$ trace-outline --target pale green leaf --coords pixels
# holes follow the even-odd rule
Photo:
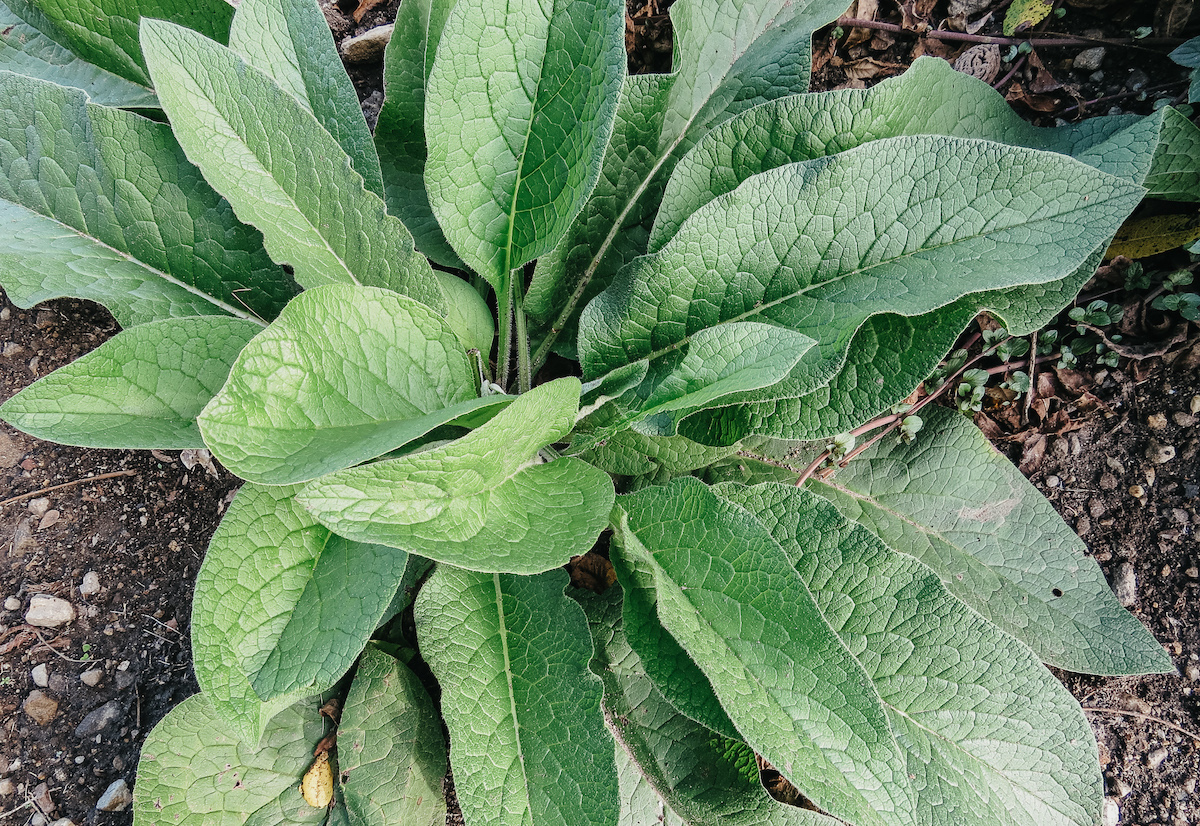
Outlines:
[[[475,372],[457,336],[434,311],[414,300],[383,289],[332,284],[305,291],[290,303],[275,322],[244,348],[221,392],[210,402],[198,420],[206,442],[223,464],[243,478],[266,484],[289,484],[314,478],[384,454],[474,409],[506,403],[507,397],[478,398]]]
[[[753,513],[785,551],[812,592],[824,616],[871,677],[882,698],[897,743],[905,753],[922,823],[944,826],[975,822],[1006,826],[1092,826],[1099,811],[1103,788],[1094,736],[1077,702],[1031,651],[949,594],[934,573],[915,559],[892,551],[866,529],[844,519],[829,502],[793,486],[768,484],[754,487],[722,486],[716,492]]]
[[[747,745],[716,735],[676,711],[648,680],[641,661],[628,644],[622,622],[621,589],[615,586],[599,596],[581,590],[573,593],[586,612],[596,651],[595,668],[604,685],[603,703],[606,721],[617,740],[616,753],[621,795],[621,816],[618,826],[833,826],[840,821],[810,811],[782,804],[770,798],[761,785],[755,755]]]
[[[620,429],[580,455],[590,463],[610,473],[628,476],[638,476],[654,474],[660,470],[670,473],[681,473],[705,467],[734,452],[735,447],[711,447],[694,442],[682,436],[663,437],[646,435],[631,429]],[[588,417],[588,423],[603,431],[614,431],[613,423],[619,415],[614,405],[609,405]],[[597,441],[586,429],[576,430],[576,436],[589,443]]]
[[[35,6],[56,31],[55,39],[80,56],[108,71],[143,86],[151,86],[146,63],[139,45],[139,22],[143,17],[164,20],[187,27],[222,43],[227,42],[233,11],[233,6],[223,0],[88,0],[10,0],[9,5],[22,16],[22,6]]]
[[[477,826],[533,824],[540,826],[615,825],[618,801],[612,739],[603,726],[600,681],[587,670],[593,647],[581,608],[562,594],[569,578],[560,570],[531,577],[477,573],[440,565],[418,596],[414,612],[421,652],[442,688],[441,706],[449,731],[456,792],[466,821]]]
[[[57,32],[45,17],[32,4],[12,4],[21,10],[21,15],[7,4],[0,3],[0,69],[83,90],[97,105],[150,108],[158,107],[157,99],[152,90],[106,71],[73,53],[64,43],[55,40]]]
[[[294,487],[263,487],[248,482],[239,492],[214,535],[197,579],[192,616],[192,643],[197,681],[214,706],[245,742],[257,743],[270,718],[301,697],[330,687],[353,664],[391,602],[405,569],[406,553],[390,548],[361,544],[331,534],[293,501]]]
[[[0,71],[0,199],[0,221],[6,229],[0,239],[0,279],[11,301],[24,308],[64,295],[103,303],[124,327],[163,318],[209,315],[272,318],[295,291],[290,278],[266,256],[259,233],[237,222],[231,209],[188,162],[168,127],[116,109],[89,104],[83,92]]]
[[[926,425],[912,446],[885,439],[825,481],[809,481],[811,489],[833,502],[844,515],[874,532],[890,547],[921,560],[939,575],[949,591],[1002,629],[1031,647],[1047,663],[1080,673],[1123,674],[1170,671],[1170,658],[1136,619],[1118,604],[1096,562],[1085,555],[1085,546],[1047,502],[1003,456],[999,456],[970,422],[950,411],[929,408],[921,413]]]
[[[481,0],[457,0],[445,23],[426,90],[425,123],[429,141],[425,180],[433,212],[457,254],[502,293],[513,270],[549,251],[564,233],[595,184],[609,137],[626,61],[623,38],[624,5],[616,0],[588,0],[548,5],[529,0],[496,7]]]
[[[765,528],[746,512],[720,499],[698,480],[685,476],[664,487],[649,487],[620,499],[622,543],[617,550],[650,562],[654,571],[659,619],[707,676],[719,700],[745,741],[786,776],[795,779],[808,797],[830,814],[862,824],[916,824],[913,795],[902,754],[894,740],[882,702],[867,674],[825,621],[805,584]]]
[[[444,300],[427,261],[413,250],[411,237],[399,220],[387,214],[382,199],[367,189],[342,148],[307,108],[264,74],[248,66],[235,52],[190,30],[161,21],[147,20],[142,27],[144,44],[159,98],[188,157],[202,169],[208,181],[229,200],[240,218],[262,230],[268,250],[277,261],[293,266],[297,281],[307,288],[332,283],[362,284],[390,288],[442,311]]]
[[[444,319],[454,331],[466,349],[477,351],[485,360],[491,351],[495,333],[495,324],[490,307],[476,289],[463,279],[451,273],[436,269],[434,273],[445,297],[447,309]]]
[[[1158,146],[1146,184],[1150,191],[1150,196],[1171,200],[1191,202],[1200,201],[1200,129],[1173,107],[1165,107],[1164,116],[1163,137]]]
[[[607,522],[614,495],[611,479],[604,472],[570,456],[543,463],[535,455],[539,449],[568,435],[574,424],[580,386],[576,379],[564,378],[533,388],[480,428],[442,447],[327,475],[308,484],[298,500],[323,523],[342,536],[402,548],[426,557],[473,570],[536,573],[564,564],[572,555],[586,553]]]
[[[356,826],[442,826],[447,816],[442,784],[447,770],[446,746],[437,713],[421,682],[403,663],[373,647],[366,648],[343,706],[338,733],[338,769],[348,774],[343,789],[350,822]]]
[[[193,695],[175,708],[150,732],[142,748],[134,790],[133,815],[136,826],[158,826],[168,823],[178,826],[241,826],[256,812],[291,794],[303,802],[297,787],[312,758],[312,750],[323,734],[323,719],[318,711],[321,701],[316,697],[308,698],[283,711],[267,725],[261,742],[248,742],[226,724],[206,693]]]
[[[245,0],[237,8],[229,34],[229,47],[250,65],[260,70],[312,112],[323,128],[338,141],[354,168],[364,179],[366,188],[382,198],[384,189],[374,143],[353,86],[343,66],[326,19],[315,0]]]
[[[221,388],[238,353],[261,327],[249,321],[219,315],[153,321],[124,330],[92,351],[22,390],[0,407],[0,418],[32,435],[62,443],[89,447],[134,449],[176,449],[205,447],[195,420],[203,407]]]

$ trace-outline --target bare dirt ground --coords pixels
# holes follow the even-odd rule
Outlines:
[[[132,787],[141,740],[169,709],[197,689],[190,665],[189,623],[191,586],[208,540],[238,483],[218,466],[211,471],[180,454],[89,450],[48,445],[0,423],[0,824],[129,824],[129,810],[97,811],[96,802],[119,780]],[[1169,650],[1180,673],[1146,678],[1095,678],[1059,674],[1085,707],[1100,742],[1107,789],[1106,823],[1167,826],[1200,825],[1200,708],[1194,691],[1200,687],[1200,424],[1200,328],[1146,312],[1144,296],[1108,285],[1107,300],[1128,305],[1129,341],[1174,340],[1160,355],[1107,367],[1082,362],[1080,370],[1042,369],[1034,406],[994,409],[976,417],[1000,449],[1020,465],[1089,545],[1123,601]],[[1106,53],[1075,65],[1084,46],[1044,48],[1001,64],[994,81],[1022,113],[1042,123],[1119,110],[1147,112],[1160,97],[1175,100],[1186,88],[1186,74],[1163,57],[1170,47],[1154,38],[1190,36],[1190,3],[1076,4],[1036,28],[1095,38]],[[100,344],[117,329],[106,311],[82,302],[60,301],[22,310],[0,301],[0,400]],[[925,52],[955,61],[972,43],[873,29],[831,27],[816,37],[817,86],[870,85]],[[633,1],[627,26],[632,70],[665,71],[672,45],[665,3]],[[915,28],[953,29],[947,0],[911,0],[888,4],[859,1],[851,11],[855,18]],[[354,21],[355,6],[324,5],[338,41],[392,19],[396,2],[363,7],[362,20]],[[67,601],[72,618],[59,627],[32,626],[24,619],[40,594]],[[963,18],[978,34],[997,34],[1004,4],[981,0]],[[378,61],[350,66],[368,110],[380,102]],[[1152,27],[1152,37],[1123,45],[1140,26]],[[1178,253],[1162,267],[1190,266]]]

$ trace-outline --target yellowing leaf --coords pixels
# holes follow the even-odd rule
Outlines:
[[[1027,28],[1038,23],[1048,16],[1052,10],[1052,4],[1044,0],[1014,0],[1007,12],[1002,30],[1007,37],[1015,34],[1019,28]]]
[[[300,791],[306,803],[313,808],[326,808],[333,799],[333,776],[332,769],[329,763],[329,755],[326,750],[317,755],[312,764],[304,776],[300,787]]]
[[[1200,214],[1168,214],[1128,221],[1121,227],[1105,253],[1105,259],[1112,259],[1119,255],[1132,259],[1144,258],[1177,248],[1189,245],[1200,238]]]

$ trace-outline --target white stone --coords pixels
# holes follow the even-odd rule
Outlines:
[[[1102,820],[1103,826],[1117,826],[1120,819],[1120,806],[1116,799],[1106,796],[1103,806]]]
[[[46,664],[42,663],[35,666],[31,671],[31,677],[34,684],[41,688],[47,687],[49,678],[48,671]]]
[[[81,674],[80,679],[82,683],[90,687],[96,687],[101,681],[104,675],[103,669],[98,668],[86,671]]]
[[[1138,601],[1137,590],[1138,585],[1136,572],[1133,565],[1128,562],[1122,562],[1116,569],[1113,587],[1114,592],[1121,605],[1127,608],[1134,606]]]
[[[46,627],[57,627],[73,621],[75,617],[75,610],[71,603],[66,600],[57,597],[46,595],[36,595],[31,600],[30,607],[25,616],[25,621],[31,625]]]
[[[97,802],[95,808],[100,811],[121,811],[128,807],[132,801],[132,796],[125,780],[120,779],[111,783]]]
[[[95,571],[90,571],[85,574],[79,587],[80,594],[85,597],[88,597],[98,593],[101,589],[99,577]]]
[[[362,63],[382,58],[383,53],[392,35],[394,28],[394,24],[389,24],[376,27],[360,35],[344,40],[341,45],[343,58],[348,62],[355,63]]]
[[[1073,66],[1075,70],[1083,72],[1092,72],[1100,69],[1106,55],[1106,48],[1102,46],[1087,49],[1079,53],[1073,60]]]
[[[22,604],[21,600],[15,596],[9,596],[4,603],[5,610],[10,611],[16,611],[20,609]]]

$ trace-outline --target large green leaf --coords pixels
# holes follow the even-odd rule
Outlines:
[[[615,586],[599,596],[583,591],[573,592],[587,614],[596,652],[593,668],[603,682],[605,719],[618,742],[616,752],[621,794],[621,826],[833,826],[840,821],[810,811],[782,804],[770,798],[760,784],[755,755],[747,745],[714,734],[676,711],[649,681],[641,661],[628,643],[622,618],[621,589]]]
[[[400,661],[370,646],[361,659],[344,704],[338,732],[338,767],[349,775],[344,784],[345,805],[353,826],[440,826],[445,823],[446,808],[442,785],[447,769],[446,747],[436,709],[418,678]]]
[[[249,64],[263,72],[310,110],[325,130],[337,140],[355,169],[364,179],[366,188],[382,198],[383,186],[378,157],[355,90],[343,66],[325,17],[315,0],[245,0],[238,6],[229,35],[229,47]]]
[[[908,776],[914,780],[920,822],[938,826],[958,826],[967,821],[1007,826],[1093,826],[1099,812],[1103,788],[1094,736],[1075,698],[1041,664],[1034,653],[949,594],[935,574],[917,560],[892,551],[866,529],[842,518],[833,506],[808,491],[775,483],[753,487],[721,486],[716,492],[750,511],[766,527],[798,569],[826,619],[870,675],[883,700],[896,742],[905,751]]]
[[[595,184],[611,128],[626,61],[623,39],[624,4],[616,0],[585,0],[551,5],[528,0],[500,6],[481,0],[458,0],[447,18],[427,85],[425,119],[429,150],[424,175],[432,208],[456,253],[502,293],[512,270],[548,252],[563,234]]]
[[[918,822],[904,758],[894,739],[880,696],[863,668],[826,622],[800,576],[766,529],[745,511],[718,498],[701,481],[685,476],[664,487],[649,487],[620,499],[622,543],[617,551],[640,557],[653,567],[660,620],[705,674],[726,712],[747,743],[788,777],[793,778],[814,802],[835,816],[862,824],[912,824]]]
[[[1170,658],[1136,619],[1118,604],[1096,562],[1085,555],[1085,546],[1047,502],[1005,458],[996,453],[971,423],[952,412],[931,408],[922,414],[926,423],[917,441],[910,446],[884,439],[826,481],[809,480],[810,488],[832,502],[844,515],[874,532],[890,547],[921,560],[940,576],[949,591],[1002,629],[1030,646],[1047,663],[1073,671],[1103,674],[1126,674],[1171,671]]]
[[[788,165],[752,176],[734,190],[700,208],[664,248],[624,269],[619,280],[588,306],[581,321],[580,353],[586,377],[597,376],[641,358],[652,358],[684,343],[699,331],[730,322],[756,320],[788,327],[816,338],[819,343],[785,381],[758,395],[761,401],[794,397],[826,384],[843,363],[853,334],[873,315],[886,312],[917,316],[974,292],[1059,279],[1075,271],[1100,242],[1107,240],[1140,199],[1141,189],[1061,155],[1011,148],[990,142],[934,136],[911,136],[876,141],[832,157]],[[784,202],[777,198],[779,190],[797,194]],[[655,298],[666,291],[675,297],[668,303]]]
[[[435,312],[418,302],[383,289],[328,284],[302,293],[242,351],[225,385],[200,416],[200,428],[215,456],[242,478],[266,484],[289,484],[314,478],[384,454],[474,409],[506,403],[507,397],[478,398],[475,372],[458,338]]]
[[[536,573],[564,564],[572,555],[585,553],[606,524],[614,495],[611,479],[602,471],[570,456],[543,463],[536,456],[539,449],[567,436],[574,424],[580,386],[576,379],[564,378],[533,388],[475,431],[446,445],[420,453],[334,473],[310,483],[298,497],[300,502],[323,523],[341,536],[402,548],[432,559],[473,570]]]
[[[0,71],[0,221],[6,229],[0,239],[0,278],[11,301],[24,308],[65,295],[104,303],[125,328],[154,319],[220,314],[271,319],[295,290],[290,278],[263,252],[261,235],[238,222],[228,204],[205,183],[198,170],[189,164],[168,127],[116,109],[89,104],[83,92]]]
[[[1158,145],[1150,174],[1146,182],[1151,196],[1172,200],[1193,202],[1200,201],[1200,130],[1177,110],[1167,107],[1164,113],[1163,138]]]
[[[150,322],[124,330],[89,353],[32,384],[0,406],[0,418],[39,438],[88,447],[135,449],[176,449],[205,447],[195,420],[203,407],[221,388],[237,355],[261,327],[254,322],[222,316],[203,316]]]
[[[374,137],[382,170],[388,210],[401,219],[413,235],[418,249],[440,265],[463,269],[467,267],[449,245],[431,209],[424,179],[427,150],[424,125],[425,87],[442,30],[455,0],[409,0],[398,9],[393,33],[384,53],[384,85],[385,99],[378,116]]]
[[[222,43],[228,39],[233,7],[222,0],[93,0],[85,3],[78,0],[9,0],[9,5],[23,17],[22,7],[34,6],[53,26],[57,33],[55,39],[77,54],[104,69],[143,86],[151,86],[146,63],[139,45],[139,23],[142,17],[165,20],[188,27]]]
[[[130,107],[157,107],[157,99],[152,90],[108,72],[78,56],[64,43],[55,39],[59,32],[32,4],[17,2],[10,6],[0,2],[0,69],[79,89],[87,93],[91,101],[100,105]]]
[[[392,548],[361,544],[333,535],[295,503],[295,487],[266,487],[247,482],[239,492],[214,535],[197,579],[192,618],[192,642],[197,680],[214,707],[246,742],[257,743],[270,719],[301,696],[329,688],[353,664],[391,602],[405,569],[406,553]]]
[[[300,101],[265,75],[247,65],[235,52],[190,30],[161,21],[147,20],[142,26],[144,46],[159,97],[189,158],[200,167],[211,184],[229,199],[240,218],[260,228],[271,256],[294,267],[297,281],[307,288],[330,283],[364,284],[397,290],[441,311],[445,301],[427,261],[412,248],[412,238],[399,220],[387,214],[381,197],[365,189],[362,177],[354,171],[344,150]]]
[[[663,188],[677,159],[713,125],[761,102],[808,89],[812,33],[845,11],[844,0],[682,0],[670,8],[675,40],[674,74],[629,81],[625,87],[614,140],[604,161],[604,172],[594,194],[556,248],[540,260],[536,296],[531,296],[531,311],[553,334],[572,329],[581,304],[604,288],[623,266],[641,253]]]
[[[602,688],[599,680],[587,670],[593,652],[586,620],[580,607],[562,594],[568,578],[562,570],[531,577],[476,573],[441,565],[423,588],[413,609],[421,652],[442,688],[442,709],[449,731],[456,792],[467,822],[480,826],[495,824],[569,826],[616,824],[617,788],[612,739],[605,730],[600,707]]]
[[[304,803],[296,787],[312,759],[312,750],[324,732],[319,697],[306,698],[281,713],[267,725],[261,742],[248,742],[226,724],[206,693],[195,694],[176,707],[150,732],[142,748],[134,791],[133,813],[136,826],[158,826],[167,822],[176,826],[241,826],[263,809],[280,808],[280,800],[292,797]],[[281,823],[277,817],[266,823]]]

